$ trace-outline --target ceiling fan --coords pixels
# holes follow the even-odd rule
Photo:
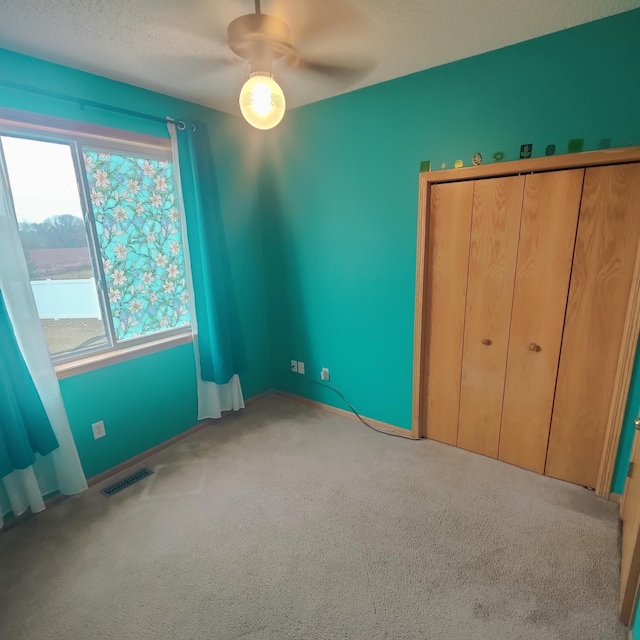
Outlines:
[[[249,65],[248,77],[240,92],[239,101],[241,113],[249,124],[259,129],[272,129],[283,119],[286,107],[286,101],[283,91],[274,78],[272,67],[274,62],[280,62],[290,67],[322,74],[343,81],[351,81],[363,76],[373,67],[369,62],[360,60],[356,66],[348,66],[309,60],[302,57],[292,42],[290,27],[282,20],[272,15],[261,13],[261,0],[255,0],[255,13],[243,15],[233,20],[227,27],[228,46],[236,55],[248,61]]]

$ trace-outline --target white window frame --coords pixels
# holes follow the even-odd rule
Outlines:
[[[90,191],[85,169],[82,146],[109,153],[119,153],[157,160],[167,160],[173,163],[170,140],[55,118],[0,109],[0,136],[12,136],[68,145],[71,150],[88,241],[91,260],[96,279],[96,286],[104,323],[108,344],[89,347],[73,355],[63,354],[50,357],[59,378],[63,378],[193,341],[191,324],[160,331],[119,342],[116,338],[108,295],[108,287],[102,262],[94,216],[89,196]],[[188,242],[183,233],[182,243]]]

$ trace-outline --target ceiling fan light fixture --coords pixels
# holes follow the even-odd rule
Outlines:
[[[272,128],[279,124],[283,117],[286,109],[286,102],[284,94],[281,88],[275,80],[272,73],[265,71],[255,71],[251,73],[240,91],[239,102],[242,115],[249,124],[258,129],[267,130]]]

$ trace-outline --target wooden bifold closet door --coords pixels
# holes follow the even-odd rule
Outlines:
[[[598,485],[606,435],[621,404],[621,359],[627,355],[634,307],[640,271],[640,163],[624,163],[440,183],[434,175],[428,194],[429,227],[424,248],[424,327],[426,335],[420,393],[423,400],[416,413],[426,426],[427,437],[561,479],[591,487]]]
[[[474,186],[473,181],[435,185],[432,190],[429,235],[429,279],[427,283],[427,294],[430,301],[428,322],[429,326],[429,341],[427,346],[433,366],[429,367],[426,394],[429,419],[429,437],[448,444],[456,445],[460,390],[460,383],[469,256],[469,248]]]
[[[429,366],[427,378],[427,435],[431,438],[543,473],[545,464],[584,173],[584,169],[571,170],[446,184],[433,186],[429,241]]]
[[[427,381],[427,437],[541,472],[544,470],[551,415],[584,171],[580,169],[439,185],[433,186],[429,248],[430,277],[428,294],[430,303],[429,366]]]
[[[584,172],[579,169],[480,181],[476,182],[471,235],[457,446],[539,472],[544,472],[554,394]]]
[[[545,474],[593,488],[596,483],[630,295],[630,290],[637,258],[640,235],[640,163],[588,168],[586,172],[567,309],[567,313]]]
[[[499,440],[513,291],[523,193],[525,178],[520,176],[479,181],[475,182],[469,259],[462,367],[457,444],[463,448],[492,457],[497,457]]]
[[[558,367],[583,181],[584,169],[527,175],[525,187],[514,291],[499,451],[498,459],[544,474]]]

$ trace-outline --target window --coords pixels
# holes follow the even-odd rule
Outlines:
[[[4,156],[15,213],[36,303],[51,356],[54,362],[67,361],[97,352],[111,350],[189,331],[190,315],[180,217],[177,206],[173,168],[169,149],[114,142],[110,144],[71,136],[39,136],[9,131],[0,134],[0,149]]]
[[[189,311],[179,213],[176,205],[172,163],[168,160],[157,160],[83,148],[84,162],[102,266],[108,287],[108,302],[116,339],[122,341],[189,324]]]

